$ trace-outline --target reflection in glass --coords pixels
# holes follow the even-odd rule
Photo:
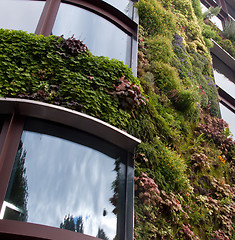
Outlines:
[[[210,21],[216,25],[214,26],[217,26],[222,32],[223,30],[223,26],[222,21],[216,16],[214,16],[210,18]],[[206,6],[201,3],[202,13],[205,13],[208,9]]]
[[[8,29],[21,30],[27,31],[31,33],[34,33],[35,31],[45,3],[45,1],[41,1],[19,0],[0,0],[0,28]]]
[[[55,23],[52,32],[55,35],[59,36],[64,35],[65,38],[71,37],[73,34],[75,38],[77,38],[84,42],[87,46],[91,53],[97,56],[103,56],[120,60],[127,64],[129,63],[129,58],[127,55],[127,48],[132,49],[130,47],[131,41],[131,37],[129,36],[117,27],[105,19],[93,13],[83,9],[67,4],[61,3]]]
[[[220,104],[221,115],[224,120],[229,124],[229,129],[233,136],[234,141],[235,139],[235,114],[222,104],[220,102],[219,106]]]
[[[214,70],[214,76],[216,84],[222,89],[233,97],[235,98],[235,84],[223,74],[218,71],[215,68]]]
[[[23,211],[19,212],[10,209],[10,212],[5,212],[4,218],[25,221],[57,227],[83,233],[104,239],[114,239],[117,233],[117,218],[116,211],[117,203],[119,170],[122,163],[117,159],[112,158],[98,151],[83,145],[57,137],[25,130],[22,136],[8,188],[5,201],[12,204]],[[115,195],[116,201],[113,200]]]
[[[116,8],[125,14],[130,17],[131,13],[130,5],[131,7],[132,5],[132,1],[130,0],[103,0],[103,1],[108,3]]]

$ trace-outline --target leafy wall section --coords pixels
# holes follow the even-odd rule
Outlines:
[[[138,67],[138,78],[134,78],[130,69],[121,62],[103,57],[94,57],[80,41],[72,38],[68,40],[52,36],[48,37],[38,36],[19,31],[0,30],[0,96],[5,97],[26,98],[62,106],[86,113],[101,119],[139,138],[142,142],[137,149],[136,164],[135,239],[234,239],[234,170],[234,143],[230,137],[227,124],[217,118],[219,112],[217,91],[213,79],[211,60],[201,29],[194,10],[197,9],[190,0],[160,0],[141,0],[136,4],[140,17]]]

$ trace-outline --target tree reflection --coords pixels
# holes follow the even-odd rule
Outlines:
[[[60,228],[76,232],[83,233],[84,233],[84,226],[82,216],[79,216],[77,219],[72,216],[72,215],[69,214],[65,216],[63,221],[60,225]],[[109,239],[106,235],[103,229],[99,227],[98,229],[98,233],[96,237],[105,240],[109,240]],[[76,221],[76,225],[75,223]]]
[[[76,232],[83,233],[84,233],[83,222],[82,216],[79,216],[77,219],[73,217],[73,216],[69,214],[64,217],[64,221],[60,224],[60,228],[63,229],[64,229]],[[76,225],[75,223],[76,221]]]
[[[5,201],[11,203],[21,210],[23,213],[18,212],[11,209],[7,208],[5,213],[4,218],[7,219],[22,221],[27,221],[28,214],[27,213],[27,208],[28,190],[26,173],[25,162],[27,152],[23,149],[23,145],[22,141],[20,141],[15,159],[7,191],[5,198]]]
[[[64,222],[60,224],[60,228],[62,229],[66,229],[71,231],[75,231],[75,225],[73,216],[67,215],[69,216],[65,216],[64,218]]]
[[[81,216],[79,216],[76,222],[76,230],[77,232],[84,233],[83,225],[83,221]]]
[[[98,233],[96,237],[104,240],[109,240],[109,239],[106,235],[103,229],[99,228],[98,231]]]
[[[119,158],[115,160],[115,167],[113,171],[116,171],[117,172],[116,177],[117,178],[113,181],[112,186],[113,192],[114,192],[112,197],[109,199],[113,206],[114,206],[113,212],[116,216],[118,211],[117,212],[118,197],[118,193],[119,177],[120,163]]]

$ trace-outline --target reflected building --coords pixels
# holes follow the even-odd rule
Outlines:
[[[217,43],[213,39],[214,47],[211,49],[211,53],[213,61],[214,78],[218,89],[220,104],[221,117],[229,124],[229,128],[235,139],[235,61],[234,57],[227,52]],[[220,5],[221,9],[217,17],[215,17],[211,20],[222,32],[227,22],[235,22],[235,1],[231,0],[201,0],[202,6],[202,10],[211,7],[216,7]]]
[[[133,159],[134,149],[140,141],[132,136],[104,122],[84,114],[53,105],[21,99],[0,99],[0,173],[1,177],[0,198],[0,239],[78,239],[90,240],[94,239],[125,240],[133,239],[134,164]],[[137,54],[137,40],[138,16],[132,0],[66,0],[0,0],[0,28],[19,30],[37,34],[69,37],[73,36],[83,41],[93,55],[109,57],[122,61],[131,68],[136,76]]]

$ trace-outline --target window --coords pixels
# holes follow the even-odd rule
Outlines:
[[[133,4],[131,0],[104,0],[106,2],[118,9],[122,12],[130,17],[131,17],[132,13]]]
[[[28,32],[30,33],[34,33],[35,31],[45,3],[44,1],[40,1],[18,0],[0,0],[1,7],[0,10],[0,28],[19,30],[23,30]]]
[[[233,139],[235,139],[235,114],[227,108],[227,107],[220,103],[219,105],[220,105],[221,116],[223,120],[224,119],[229,125],[229,129],[233,136]]]
[[[88,47],[92,54],[99,56],[103,56],[116,59],[122,61],[133,69],[133,75],[136,75],[137,53],[137,30],[138,26],[136,22],[137,20],[132,1],[128,0],[115,1],[113,0],[102,1],[82,0],[69,0],[64,3],[60,1],[41,0],[0,0],[1,7],[0,10],[0,28],[19,30],[23,30],[32,33],[41,34],[46,36],[52,34],[60,36],[63,35],[67,38],[73,36],[83,41]]]
[[[117,232],[117,209],[120,209],[118,189],[125,189],[119,184],[125,184],[119,179],[125,179],[125,153],[109,145],[108,143],[102,142],[102,149],[105,153],[105,148],[112,148],[111,157],[93,148],[80,144],[84,142],[88,145],[92,145],[99,140],[82,132],[55,125],[51,123],[39,121],[32,119],[26,121],[24,130],[19,145],[5,198],[8,207],[3,217],[5,219],[18,220],[58,227],[80,232],[96,237],[101,230],[109,239],[114,239]],[[42,130],[49,133],[53,132],[61,137],[59,137],[42,133]],[[73,136],[71,140],[77,140],[76,142],[61,138],[68,136]],[[16,206],[13,209],[9,204]],[[97,147],[101,144],[97,142]],[[119,215],[123,215],[121,210]]]
[[[222,73],[219,72],[219,70],[216,70],[214,67],[214,76],[216,84],[230,95],[233,96],[234,96],[235,90],[235,83],[234,83]]]
[[[103,18],[91,12],[81,8],[72,5],[61,3],[55,23],[52,32],[53,35],[59,36],[63,35],[67,38],[72,36],[83,41],[91,52],[95,55],[100,56],[105,56],[110,58],[114,58],[122,61],[126,64],[130,64],[130,52],[128,55],[128,49],[131,49],[131,37],[116,26],[110,22]]]
[[[20,235],[14,226],[17,222],[10,220],[39,224],[46,226],[55,227],[60,231],[64,229],[73,231],[79,237],[81,233],[101,239],[110,239],[125,240],[133,238],[133,157],[129,149],[133,149],[139,141],[134,138],[91,117],[59,107],[54,107],[48,104],[43,104],[27,100],[6,100],[0,103],[0,113],[9,115],[9,111],[16,110],[18,115],[13,114],[9,123],[4,125],[8,134],[4,136],[0,135],[0,143],[4,137],[5,139],[0,156],[0,162],[4,164],[0,171],[3,183],[0,190],[1,217],[0,226],[0,238],[5,233],[1,226],[8,223],[12,225],[8,234]],[[47,120],[40,119],[42,111]],[[42,229],[40,234],[49,234],[50,228],[44,233]],[[12,158],[8,152],[15,152]],[[20,115],[22,110],[25,116]],[[53,235],[52,239],[58,239]],[[5,122],[9,122],[8,117]]]
[[[216,16],[214,16],[210,18],[210,21],[216,25],[222,32],[223,30],[223,26],[222,21]],[[205,5],[201,3],[202,13],[205,13],[208,9]]]

